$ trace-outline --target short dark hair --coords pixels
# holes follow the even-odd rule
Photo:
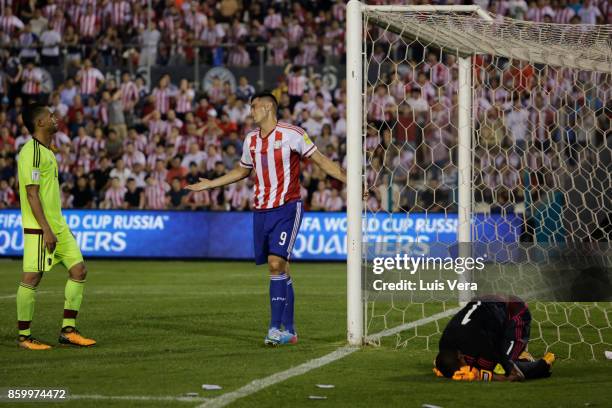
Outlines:
[[[22,114],[22,119],[25,126],[32,135],[36,129],[36,122],[40,116],[46,112],[48,108],[44,105],[35,103],[29,105],[23,109]]]
[[[441,350],[436,357],[435,362],[436,368],[447,378],[452,378],[455,372],[461,368],[460,365],[461,365],[458,354],[457,350]]]
[[[277,107],[278,109],[278,102],[276,98],[271,92],[267,91],[263,91],[253,95],[251,98],[251,102],[259,98],[266,98],[270,100],[274,103],[276,109]]]

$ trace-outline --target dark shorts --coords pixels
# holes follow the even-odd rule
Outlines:
[[[254,245],[255,263],[259,265],[267,263],[268,255],[275,255],[287,260],[289,260],[301,223],[303,208],[301,201],[294,201],[272,209],[255,211],[253,221]]]

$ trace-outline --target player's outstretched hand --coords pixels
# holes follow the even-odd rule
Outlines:
[[[194,191],[200,191],[211,188],[211,180],[203,178],[199,178],[200,182],[194,184],[188,185],[184,188],[187,190]]]

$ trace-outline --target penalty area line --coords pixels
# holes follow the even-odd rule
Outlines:
[[[293,377],[301,375],[341,359],[359,350],[359,347],[351,346],[344,346],[328,354],[283,371],[281,371],[264,378],[254,380],[238,389],[207,401],[195,408],[219,408],[224,407],[237,400],[255,393],[263,389],[281,382]],[[427,324],[442,318],[450,316],[457,312],[461,308],[454,308],[437,314],[387,330],[376,333],[366,338],[366,345],[368,340],[378,339],[396,334],[404,330]]]
[[[113,400],[136,401],[166,401],[189,402],[201,402],[208,401],[208,398],[200,397],[176,396],[132,396],[128,395],[124,396],[100,395],[69,395],[66,399],[83,400]]]

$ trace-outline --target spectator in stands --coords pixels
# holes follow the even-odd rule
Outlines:
[[[0,179],[0,209],[5,208],[9,208],[13,207],[17,204],[17,200],[16,195],[12,188],[10,187],[7,179]]]
[[[125,163],[123,159],[120,158],[115,161],[115,166],[110,172],[110,176],[113,180],[116,179],[118,183],[119,187],[123,187],[126,185],[127,179],[131,177],[132,173],[129,168],[125,167]]]
[[[87,208],[93,208],[93,195],[86,177],[82,176],[77,179],[76,185],[73,188],[71,192],[73,199],[73,207],[78,209]]]
[[[101,208],[110,209],[119,209],[123,208],[125,199],[125,194],[127,190],[124,185],[119,178],[111,175],[112,179],[111,183],[111,187],[105,192],[104,200],[101,205]]]
[[[166,194],[170,189],[169,185],[164,181],[160,181],[151,174],[147,179],[147,184],[144,190],[145,200],[145,207],[148,209],[160,210],[165,209],[167,205]]]
[[[170,191],[167,193],[168,205],[168,209],[183,209],[186,201],[186,196],[188,195],[188,191],[184,190],[180,179],[178,178],[173,178]]]
[[[124,202],[123,209],[144,209],[145,197],[143,188],[138,186],[134,178],[129,178],[127,182],[127,189],[124,198]]]

